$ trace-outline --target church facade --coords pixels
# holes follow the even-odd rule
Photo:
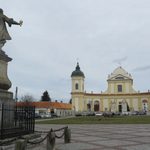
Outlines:
[[[144,92],[139,92],[133,89],[133,79],[131,75],[121,67],[121,66],[117,68],[109,75],[107,80],[108,86],[106,91],[105,92],[97,93],[92,93],[94,92],[89,93],[85,92],[84,85],[84,81],[85,77],[83,72],[80,70],[79,63],[77,63],[76,69],[72,72],[71,76],[72,82],[72,89],[71,93],[72,101],[72,110],[79,112],[88,111],[103,112],[107,111],[112,112],[120,112],[125,113],[131,111],[150,111],[150,91]]]

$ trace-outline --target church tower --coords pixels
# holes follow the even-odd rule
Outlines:
[[[72,93],[77,92],[84,92],[84,78],[85,78],[84,74],[80,69],[79,64],[78,62],[75,70],[76,71],[73,71],[71,75],[72,81]]]
[[[83,102],[83,98],[82,98],[84,94],[84,78],[85,78],[84,74],[80,69],[79,63],[77,63],[77,65],[75,69],[72,73],[71,75],[72,83],[72,89],[71,93],[72,97],[72,109],[76,111],[82,111],[82,107],[83,103],[82,100]]]

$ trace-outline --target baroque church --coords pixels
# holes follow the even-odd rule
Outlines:
[[[117,68],[109,75],[108,76],[107,80],[108,86],[106,92],[96,93],[90,92],[92,93],[87,93],[84,88],[84,82],[85,76],[83,72],[80,69],[79,63],[77,63],[76,69],[72,72],[71,76],[72,82],[72,89],[71,93],[72,101],[72,110],[77,111],[75,112],[91,111],[95,111],[95,112],[99,111],[103,112],[106,111],[115,112],[119,112],[138,111],[150,111],[150,91],[146,92],[140,92],[133,89],[133,79],[131,75],[121,67],[121,66]]]

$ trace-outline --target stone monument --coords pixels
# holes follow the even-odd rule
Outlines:
[[[127,103],[124,99],[122,102],[122,114],[127,114]]]
[[[11,86],[11,82],[8,77],[7,73],[7,69],[8,63],[9,62],[12,60],[2,49],[2,48],[5,44],[7,40],[11,40],[11,38],[7,30],[7,24],[10,28],[12,24],[13,25],[22,25],[23,21],[17,22],[12,19],[13,18],[8,18],[7,16],[3,14],[3,10],[1,8],[0,11],[0,124],[2,120],[2,118],[5,126],[10,126],[13,119],[13,116],[11,115],[15,114],[10,111],[6,113],[3,113],[3,118],[2,117],[2,106],[5,109],[9,109],[13,110],[15,103],[13,99],[13,93],[8,91]],[[5,119],[3,119],[4,117]]]
[[[116,103],[117,102],[113,101],[111,103],[111,112],[114,112],[112,113],[116,112]]]

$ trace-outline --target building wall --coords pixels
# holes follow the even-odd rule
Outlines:
[[[73,115],[75,113],[71,110],[63,109],[56,109],[55,107],[54,112],[55,114],[60,117]],[[51,109],[43,108],[35,108],[35,113],[40,114],[51,114]]]
[[[89,104],[91,106],[90,111],[95,111],[98,107],[95,106],[95,105],[96,100],[99,104],[99,111],[119,111],[121,106],[124,103],[129,107],[130,111],[142,111],[144,108],[147,112],[148,111],[150,110],[150,92],[140,93],[133,89],[133,80],[131,75],[125,71],[122,67],[118,67],[112,74],[108,76],[108,87],[106,91],[105,92],[96,94],[92,93],[88,93],[84,92],[84,77],[72,77],[72,110],[80,112],[81,111],[89,111]],[[118,91],[118,85],[122,85],[122,92]],[[77,83],[79,84],[79,88],[77,91],[75,88],[75,84]],[[146,103],[143,102],[146,101]]]
[[[119,80],[109,80],[108,83],[108,88],[106,92],[104,93],[112,93],[110,94],[116,93],[117,94],[121,92],[118,92],[118,85],[122,85],[122,92],[120,93],[133,93],[137,92],[133,89],[132,84],[132,80],[121,80],[123,81]]]
[[[97,101],[99,102],[99,111],[110,111],[112,110],[112,106],[116,105],[115,108],[116,108],[115,110],[116,112],[119,111],[119,102],[120,104],[123,100],[124,101],[128,104],[130,111],[142,111],[144,107],[143,100],[147,100],[147,111],[149,111],[150,109],[150,93],[147,93],[144,95],[140,93],[134,94],[127,94],[121,95],[117,94],[112,96],[108,94],[103,95],[103,94],[96,95],[94,94],[84,93],[84,95],[82,94],[74,94],[73,98],[72,96],[72,102],[73,100],[72,106],[73,106],[75,111],[80,111],[78,112],[84,111],[88,111],[88,109],[87,104],[90,103],[91,105],[91,111],[94,111],[94,102]]]

